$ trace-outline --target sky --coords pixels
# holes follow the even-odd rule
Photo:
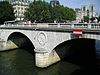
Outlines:
[[[89,5],[92,4],[96,7],[95,8],[96,12],[100,15],[100,0],[59,0],[60,4],[71,8],[81,8],[83,6],[81,5],[86,5],[87,7],[88,9],[89,7]],[[44,1],[50,2],[50,0],[46,0]]]

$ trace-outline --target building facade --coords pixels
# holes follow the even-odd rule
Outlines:
[[[81,9],[79,8],[75,8],[76,14],[76,20],[77,22],[81,22],[81,17],[82,19],[81,14]]]
[[[90,10],[90,13],[89,18],[96,17],[96,14],[95,9],[93,5],[90,5],[89,12]]]
[[[15,15],[16,19],[14,20],[23,20],[24,18],[24,14],[29,5],[30,1],[31,0],[5,0],[3,1],[7,1],[13,5]]]
[[[84,16],[88,16],[89,18],[96,17],[96,11],[94,5],[91,4],[89,7],[89,8],[84,5],[80,8],[75,8],[76,14],[76,21],[78,22],[82,22],[80,21],[84,20]]]
[[[60,2],[57,0],[51,0],[50,3],[50,5],[54,6],[59,5],[60,5]]]

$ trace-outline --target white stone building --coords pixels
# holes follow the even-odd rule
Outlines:
[[[90,15],[89,13],[89,18],[96,17],[96,14],[95,9],[93,5],[90,5],[89,9]]]
[[[82,8],[75,8],[76,14],[76,21],[79,22],[82,20],[84,20],[84,16],[88,16],[89,18],[96,17],[96,11],[94,5],[91,4],[88,9],[88,7],[85,6],[87,5],[83,5]]]
[[[30,1],[31,0],[6,0],[4,1],[9,1],[13,6],[16,19],[17,20],[23,20],[24,18],[24,14],[29,5]]]
[[[76,22],[81,22],[81,9],[79,8],[75,8],[76,14]]]

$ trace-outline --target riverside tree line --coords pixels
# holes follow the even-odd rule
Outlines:
[[[50,22],[48,23],[56,21],[59,22],[64,22],[68,20],[70,21],[75,20],[76,17],[75,12],[72,8],[65,7],[62,5],[57,5],[51,6],[50,3],[48,3],[44,1],[38,0],[40,1],[35,1],[29,4],[29,8],[25,10],[27,11],[24,13],[24,19],[32,22],[43,22],[41,23],[45,22],[44,23]],[[16,18],[15,15],[16,11],[14,14],[13,10],[14,11],[13,7],[9,2],[5,1],[1,1],[0,4],[0,24],[4,23],[4,21],[16,20],[14,19]]]
[[[25,13],[24,14],[24,20],[30,21],[32,22],[47,23],[52,23],[56,21],[57,22],[63,22],[72,21],[76,19],[76,12],[71,8],[65,7],[62,5],[52,5],[54,6],[50,5],[50,3],[44,1],[38,0],[40,1],[35,1],[29,4],[29,8],[27,8]],[[5,22],[3,21],[8,21],[15,20],[16,17],[15,16],[16,11],[15,13],[13,7],[9,2],[5,1],[1,1],[0,4],[0,24],[2,24]],[[98,18],[98,21],[100,21],[100,15]],[[88,20],[88,18],[85,19]]]
[[[29,5],[29,9],[28,7],[27,12],[25,12],[25,19],[30,20],[33,22],[55,22],[53,21],[60,22],[65,22],[67,20],[71,21],[76,19],[76,15],[75,11],[71,8],[65,7],[62,5],[53,5],[53,6],[48,3],[44,1],[40,1],[42,0],[38,1],[35,1]]]

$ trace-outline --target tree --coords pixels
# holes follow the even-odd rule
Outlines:
[[[35,1],[29,5],[29,9],[28,7],[27,12],[25,12],[25,19],[30,20],[33,22],[46,22],[50,19],[51,15],[50,17],[49,6],[50,5],[46,2],[42,1],[38,0],[40,1]]]
[[[88,22],[87,23],[89,22],[89,17],[88,16],[84,16],[84,22]]]
[[[63,14],[64,10],[63,12],[63,6],[57,5],[59,6],[55,6],[51,7],[50,11],[51,15],[51,19],[55,21],[56,20],[58,22],[62,20],[63,18]]]
[[[35,1],[29,5],[29,7],[25,13],[25,19],[27,20],[31,20],[33,22],[55,22],[53,21],[59,22],[63,22],[61,21],[65,22],[67,20],[71,21],[76,19],[76,14],[74,10],[70,8],[66,7],[65,7],[62,5],[56,5],[52,7],[53,6],[48,3],[44,1],[38,0],[40,1]]]
[[[76,12],[71,8],[66,7],[65,9],[66,13],[66,19],[70,21],[77,19],[76,18]]]
[[[98,18],[97,17],[99,23],[100,21],[100,14]]]
[[[95,19],[95,17],[93,17],[91,18],[90,19],[92,23]]]
[[[0,24],[3,24],[5,20],[6,21],[14,20],[15,18],[12,5],[10,4],[8,3],[10,2],[5,1],[1,1],[0,4]]]

